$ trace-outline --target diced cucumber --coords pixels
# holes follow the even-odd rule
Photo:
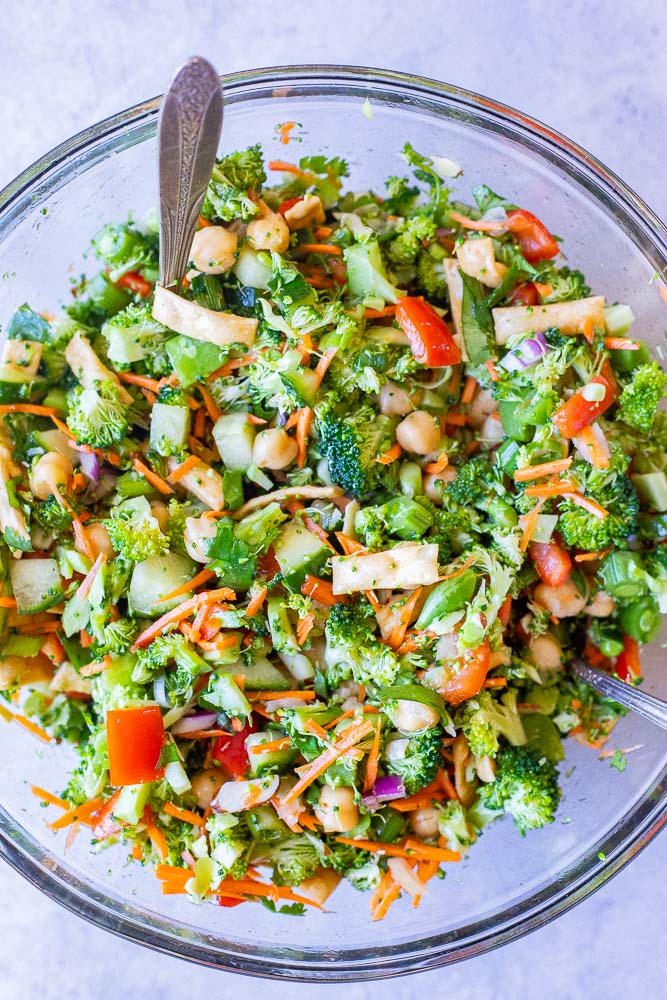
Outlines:
[[[238,662],[220,667],[215,666],[217,671],[223,670],[235,675],[242,674],[245,679],[245,687],[249,690],[265,690],[274,691],[289,690],[292,686],[290,680],[265,657],[257,657],[251,665],[245,665]]]
[[[113,811],[114,817],[131,825],[136,825],[140,820],[151,793],[154,784],[151,782],[132,785],[126,785],[122,789]]]
[[[180,795],[190,790],[192,786],[184,767],[180,760],[173,760],[166,765],[165,770],[165,779],[176,794]]]
[[[55,428],[54,429],[33,431],[32,436],[37,444],[46,451],[52,451],[69,458],[71,462],[76,460],[77,454],[69,445],[69,439],[65,433]]]
[[[215,711],[221,711],[231,717],[238,717],[249,718],[251,714],[251,706],[231,674],[223,672],[211,674],[207,686],[200,694],[200,704]]]
[[[39,653],[44,641],[44,636],[32,636],[16,634],[9,635],[4,644],[0,655],[3,658],[10,656],[30,657],[35,656]]]
[[[114,656],[110,665],[99,676],[97,681],[105,691],[110,692],[117,687],[129,687],[132,682],[132,674],[138,658],[133,654],[128,654],[120,656]]]
[[[381,257],[379,245],[377,240],[370,240],[366,243],[358,243],[344,249],[344,256],[347,267],[348,282],[351,294],[359,297],[376,296],[389,303],[397,303],[398,291],[390,282]]]
[[[310,661],[301,651],[287,613],[284,601],[279,595],[270,596],[267,606],[268,623],[274,648],[281,660],[296,680],[301,681],[314,677],[314,668]]]
[[[295,748],[289,746],[285,749],[260,752],[258,748],[266,743],[270,743],[276,738],[276,734],[272,732],[250,733],[246,738],[245,743],[251,776],[256,777],[268,773],[278,773],[293,763],[297,752]]]
[[[417,463],[411,462],[405,462],[401,464],[399,471],[399,482],[402,494],[411,498],[423,494],[423,483],[421,467]]]
[[[254,426],[248,422],[248,414],[244,412],[224,414],[216,422],[213,428],[213,436],[221,458],[227,469],[245,472],[252,463],[253,446],[256,432]]]
[[[195,575],[195,564],[187,557],[177,553],[154,556],[134,566],[130,583],[129,602],[131,613],[135,615],[151,616],[162,615],[193,595],[190,591],[166,601],[163,597],[185,584]]]
[[[279,371],[280,381],[290,397],[301,406],[313,407],[317,395],[320,381],[314,370],[303,367],[301,354],[295,350],[284,353]]]
[[[196,340],[187,336],[179,335],[169,340],[166,345],[166,350],[182,388],[186,388],[211,374],[224,364],[228,353],[211,342]]]
[[[231,511],[235,510],[244,504],[243,479],[243,473],[239,470],[234,470],[226,469],[223,474],[223,494],[226,508]]]
[[[165,457],[180,453],[186,446],[190,432],[190,410],[188,406],[173,405],[156,402],[151,411],[150,436],[150,448]]]
[[[274,552],[286,585],[293,590],[299,589],[307,575],[318,575],[331,555],[331,551],[327,545],[315,535],[306,529],[299,518],[284,524],[274,544]]]
[[[262,844],[274,844],[289,837],[290,831],[286,824],[279,818],[274,808],[270,805],[264,805],[246,812],[247,821],[250,832],[254,840]]]
[[[55,559],[45,558],[46,559],[13,560],[10,566],[10,575],[18,614],[32,614],[49,609],[62,600],[63,593],[58,564]]]
[[[631,479],[641,500],[656,512],[667,512],[667,478],[662,470],[641,474],[631,474]]]
[[[633,323],[635,318],[631,307],[625,304],[615,304],[604,308],[605,323],[607,331],[610,336],[620,337],[625,335],[629,330]]]
[[[258,252],[245,245],[240,251],[238,258],[232,270],[240,283],[249,288],[266,289],[273,273],[269,257],[267,261],[267,255]]]

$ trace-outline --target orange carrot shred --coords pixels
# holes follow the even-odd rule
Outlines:
[[[285,805],[296,800],[303,791],[307,788],[336,760],[371,733],[374,727],[371,722],[364,720],[352,725],[341,733],[337,740],[318,757],[309,763],[294,786],[283,796],[282,801]]]
[[[57,806],[65,810],[70,810],[70,805],[67,801],[40,787],[41,786],[31,785],[30,788],[31,792],[39,799],[44,802]]]
[[[172,803],[167,802],[161,809],[164,813],[191,825],[199,827],[204,825],[205,820],[200,816],[190,810],[178,807]]]
[[[375,733],[371,749],[368,755],[363,789],[365,793],[370,792],[374,785],[377,778],[380,752],[381,732],[381,720],[379,719],[375,729]]]
[[[313,410],[309,407],[303,407],[298,412],[298,416],[296,428],[297,454],[297,466],[302,469],[305,465],[307,454],[308,435],[313,417]]]
[[[474,396],[477,385],[477,382],[474,377],[468,375],[460,399],[461,404],[470,404]]]
[[[155,473],[139,459],[135,457],[132,460],[132,464],[136,471],[143,475],[150,484],[155,487],[158,491],[164,495],[169,495],[174,493],[173,489],[160,476]]]
[[[216,422],[222,414],[222,411],[207,389],[200,383],[198,383],[197,388],[202,398],[204,405],[209,416],[212,421]]]
[[[395,442],[387,451],[375,459],[376,462],[383,465],[389,465],[398,459],[402,453],[402,449],[399,443]]]
[[[448,216],[464,228],[480,231],[497,232],[503,231],[506,227],[504,222],[500,220],[474,220],[456,211],[451,211]]]
[[[634,351],[639,350],[640,346],[639,342],[628,338],[618,337],[606,337],[604,341],[605,348],[609,350],[625,350]]]
[[[181,479],[196,466],[201,462],[200,458],[195,455],[190,455],[190,456],[173,469],[173,470],[168,477],[170,483],[176,483]]]
[[[252,618],[259,611],[267,596],[268,592],[268,588],[264,586],[259,589],[259,590],[250,600],[245,611],[245,618]]]
[[[513,477],[515,482],[524,482],[550,475],[559,474],[567,470],[573,462],[572,457],[518,469],[514,473]]]
[[[204,585],[217,575],[211,570],[203,569],[190,580],[161,598],[162,602],[166,601],[190,592]]]
[[[314,243],[310,244],[301,244],[294,248],[294,251],[309,253],[317,253],[334,256],[342,256],[343,251],[341,247],[333,244],[321,243]]]
[[[526,514],[522,515],[519,519],[519,525],[522,530],[522,536],[519,543],[519,547],[522,552],[527,550],[536,528],[539,516],[542,508],[545,502],[545,497],[537,501],[539,502]]]
[[[441,474],[449,464],[449,461],[447,453],[443,451],[439,455],[436,461],[425,464],[423,468],[424,471],[429,474]]]
[[[119,380],[127,384],[132,384],[147,389],[155,394],[159,393],[161,387],[159,381],[148,377],[127,372],[120,372],[118,375]]]
[[[102,566],[107,560],[106,554],[100,552],[89,572],[79,586],[78,594],[83,601],[89,594],[96,577]]]

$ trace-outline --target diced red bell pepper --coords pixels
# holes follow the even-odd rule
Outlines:
[[[217,898],[217,902],[219,906],[224,907],[231,908],[239,905],[246,900],[220,895]]]
[[[280,572],[280,567],[276,559],[273,547],[271,546],[266,553],[260,556],[258,560],[258,566],[259,574],[269,582]]]
[[[612,387],[604,376],[598,374],[587,385],[598,385],[603,387],[605,391],[602,400],[587,400],[584,394],[588,386],[581,388],[555,411],[551,420],[563,438],[572,438],[594,421],[611,406],[614,401],[614,393]]]
[[[483,686],[489,669],[490,658],[488,640],[475,649],[467,651],[463,658],[463,662],[458,672],[453,672],[440,691],[445,701],[457,705],[479,693]]]
[[[516,209],[507,212],[508,224],[509,231],[516,237],[523,255],[530,264],[555,257],[559,252],[559,245],[551,233],[536,216],[524,209]]]
[[[533,282],[524,282],[516,285],[508,296],[508,300],[511,305],[515,305],[534,306],[539,304],[540,300],[538,290]]]
[[[436,368],[458,364],[461,360],[461,352],[447,324],[423,298],[411,297],[403,297],[398,300],[395,314],[398,324],[407,336],[413,355],[419,363]]]
[[[110,779],[111,785],[120,786],[148,782],[158,779],[162,772],[158,767],[164,736],[164,727],[160,708],[156,705],[144,705],[131,708],[108,710],[106,724]]]
[[[258,726],[252,721],[245,725],[243,729],[238,732],[223,736],[217,737],[211,752],[212,758],[217,761],[230,777],[236,778],[245,776],[248,765],[248,759],[245,744],[245,740],[248,735],[258,731]]]
[[[623,652],[617,657],[615,667],[615,672],[621,680],[627,681],[631,683],[637,679],[641,678],[642,674],[639,652],[639,645],[638,641],[625,634]]]
[[[557,587],[562,585],[569,577],[572,567],[572,562],[568,553],[559,545],[553,542],[546,543],[532,542],[529,547],[529,554],[542,581],[549,586]]]
[[[142,298],[148,297],[151,293],[152,289],[152,285],[136,272],[127,272],[116,281],[116,285],[126,289],[138,295]]]
[[[96,815],[92,833],[93,838],[97,840],[104,840],[119,833],[122,829],[122,825],[113,815],[113,811],[120,796],[122,789],[119,788],[104,804]]]
[[[298,203],[303,200],[303,196],[298,196],[300,197],[296,197],[284,200],[278,207],[278,213],[283,216],[291,208]]]

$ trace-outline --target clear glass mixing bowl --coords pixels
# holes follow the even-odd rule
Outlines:
[[[65,854],[65,833],[53,834],[46,825],[46,814],[28,788],[31,782],[58,791],[75,756],[67,746],[45,746],[18,726],[0,722],[0,853],[45,893],[82,916],[122,936],[166,952],[220,968],[270,977],[319,981],[369,979],[431,968],[485,952],[545,923],[591,893],[633,857],[666,822],[665,735],[637,717],[625,717],[614,732],[612,747],[639,745],[623,774],[598,761],[595,752],[570,742],[563,776],[564,798],[556,824],[521,839],[509,821],[491,826],[461,865],[451,866],[444,881],[435,883],[417,911],[403,900],[380,925],[369,922],[367,898],[345,885],[331,899],[331,912],[288,919],[254,904],[231,909],[192,905],[177,896],[163,897],[151,872],[128,862],[123,849],[92,853],[84,831]],[[226,98],[224,144],[227,150],[262,141],[269,156],[290,158],[326,150],[349,159],[352,188],[381,187],[383,178],[402,169],[397,153],[406,139],[421,151],[449,156],[466,168],[456,187],[465,196],[482,181],[536,212],[562,238],[569,262],[585,271],[592,288],[633,307],[637,329],[661,355],[667,315],[652,277],[667,266],[667,236],[661,223],[627,187],[586,152],[544,126],[493,101],[435,82],[394,73],[343,67],[300,67],[250,72],[224,78]],[[155,135],[159,101],[153,100],[110,118],[61,145],[27,170],[0,194],[0,323],[5,324],[15,307],[27,300],[37,309],[51,309],[65,294],[69,274],[78,274],[86,266],[81,254],[104,221],[144,212],[156,204]],[[645,654],[646,689],[667,698],[667,680],[659,641]],[[298,139],[287,148],[278,143],[277,123],[298,121]],[[372,120],[361,113],[364,99],[371,100]]]

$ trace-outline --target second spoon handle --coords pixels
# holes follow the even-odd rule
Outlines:
[[[209,62],[201,57],[192,57],[178,70],[161,106],[158,129],[159,205],[160,231],[159,284],[178,292],[186,269],[196,224],[214,165],[221,131],[223,112],[223,92],[218,75]]]
[[[660,727],[667,730],[667,703],[661,699],[614,677],[586,663],[578,657],[574,657],[569,665],[571,670],[574,674],[604,695],[613,699],[619,703],[648,719]]]

